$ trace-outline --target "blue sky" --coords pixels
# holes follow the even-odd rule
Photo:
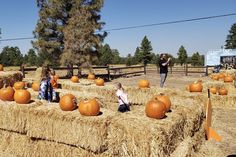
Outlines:
[[[197,51],[203,54],[212,49],[218,49],[225,44],[225,39],[232,24],[236,22],[236,16],[235,16],[221,18],[167,25],[166,25],[118,31],[111,31],[105,41],[107,43],[112,47],[110,48],[118,49],[121,55],[125,56],[129,53],[133,54],[137,46],[139,46],[145,34],[152,43],[153,52],[158,53],[165,52],[173,54],[175,57],[180,46],[183,45],[186,49],[189,55]],[[169,0],[105,0],[101,13],[102,19],[106,24],[103,29],[108,29],[129,26],[148,24],[179,20],[232,13],[236,13],[236,0],[178,0],[180,1]],[[5,0],[1,2],[0,9],[0,27],[2,31],[1,39],[21,37],[31,37],[38,19],[38,10],[36,6],[35,0],[25,0],[21,1],[17,0]],[[22,53],[26,53],[31,46],[30,40],[24,40],[20,41],[4,41],[0,42],[0,53],[4,46],[18,46]]]

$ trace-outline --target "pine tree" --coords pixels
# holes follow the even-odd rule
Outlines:
[[[35,31],[33,32],[37,40],[32,42],[34,48],[38,50],[39,54],[41,57],[41,61],[51,64],[59,64],[59,59],[64,49],[64,36],[63,31],[64,27],[67,23],[69,18],[69,13],[71,9],[72,5],[72,0],[37,0],[37,4],[39,8],[39,19],[36,26]]]
[[[126,66],[131,66],[132,64],[132,57],[130,53],[127,55]]]
[[[181,65],[181,66],[185,63],[186,63],[188,56],[187,57],[187,52],[182,44],[180,48],[179,49],[179,50],[177,54],[178,56],[178,60]]]
[[[137,64],[141,63],[142,61],[142,54],[138,46],[135,51],[134,58],[134,63]]]
[[[142,60],[145,66],[150,62],[152,57],[151,53],[152,49],[151,43],[146,36],[145,36],[142,41],[141,44],[140,50],[142,54]]]
[[[29,64],[31,66],[37,65],[37,62],[38,58],[36,53],[35,53],[34,49],[29,49],[28,53],[27,54],[27,64]]]
[[[100,65],[107,65],[112,63],[113,56],[112,51],[109,45],[108,44],[104,44],[106,45],[102,46],[99,53],[100,53],[99,62]]]
[[[227,49],[236,49],[236,23],[232,25],[230,30],[229,31],[229,35],[227,35],[227,37],[225,47]]]
[[[23,62],[23,55],[21,53],[20,49],[17,47],[11,47],[8,46],[4,47],[1,54],[0,55],[0,63],[6,66],[18,66],[22,64]]]
[[[64,41],[65,47],[63,53],[61,57],[61,64],[67,64],[69,63],[79,65],[77,66],[83,65],[89,67],[96,59],[98,52],[99,47],[100,47],[104,37],[105,37],[106,33],[102,34],[104,35],[94,32],[101,29],[104,23],[99,21],[101,16],[99,15],[101,8],[103,5],[103,0],[89,0],[91,1],[83,0],[79,1],[74,0],[73,6],[70,12],[70,18],[67,25],[65,27],[63,32],[64,34]]]

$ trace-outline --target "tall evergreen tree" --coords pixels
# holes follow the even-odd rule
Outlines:
[[[201,57],[199,53],[197,52],[193,54],[191,58],[191,64],[194,66],[201,65]]]
[[[185,63],[186,63],[188,56],[187,57],[187,52],[182,44],[180,48],[179,49],[179,50],[177,54],[178,56],[178,60],[181,65],[181,66]]]
[[[108,44],[104,44],[106,45],[102,46],[99,53],[100,53],[99,62],[100,65],[104,65],[111,64],[112,62],[113,56],[112,51],[109,45]]]
[[[229,34],[227,36],[225,47],[227,49],[236,49],[236,23],[232,25],[230,31],[229,29]]]
[[[142,54],[142,60],[145,66],[146,65],[150,62],[152,57],[151,53],[152,49],[151,43],[146,36],[145,36],[142,41],[141,44],[140,50]]]
[[[27,64],[31,66],[37,65],[37,61],[38,59],[37,55],[34,50],[35,49],[29,49],[28,53],[27,54]]]
[[[36,26],[35,30],[33,33],[37,40],[32,42],[33,45],[35,49],[37,49],[41,57],[41,60],[48,63],[53,64],[58,64],[59,62],[60,55],[61,55],[64,49],[64,36],[63,32],[64,26],[68,23],[69,15],[72,5],[72,0],[37,0],[37,4],[39,8],[39,19]]]
[[[117,49],[113,49],[111,50],[112,52],[112,58],[113,56],[112,60],[112,64],[119,64],[120,60],[119,51]]]
[[[19,48],[17,47],[11,47],[8,46],[4,47],[1,54],[0,55],[0,63],[6,66],[18,66],[22,64],[23,62],[23,55],[21,53]]]
[[[142,54],[139,48],[140,47],[137,47],[134,54],[134,63],[137,64],[141,63],[142,61]]]
[[[104,24],[103,22],[100,22],[100,15],[99,15],[101,8],[103,5],[103,0],[83,0],[77,1],[79,0],[74,0],[73,6],[70,12],[70,18],[63,32],[64,34],[64,39],[65,47],[63,53],[61,57],[61,64],[69,63],[73,64],[80,65],[90,66],[96,58],[98,51],[99,47],[100,47],[104,37],[107,33],[101,34],[94,32],[101,29]]]
[[[127,66],[131,66],[132,64],[132,57],[130,53],[127,55],[126,64]]]

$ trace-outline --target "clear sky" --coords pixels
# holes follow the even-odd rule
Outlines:
[[[118,31],[111,31],[105,41],[107,43],[112,47],[110,48],[118,49],[121,55],[125,56],[129,53],[133,54],[137,46],[139,46],[145,34],[152,43],[153,52],[158,53],[165,52],[173,54],[175,57],[180,46],[183,45],[186,49],[189,55],[197,51],[203,54],[212,49],[218,49],[225,44],[225,40],[229,30],[233,23],[236,23],[236,16],[183,23],[150,27]],[[232,13],[236,13],[236,0],[155,0],[104,0],[104,6],[101,13],[102,19],[106,24],[103,29],[109,29],[130,26],[156,23],[196,18],[201,17],[218,15]],[[0,27],[2,31],[1,39],[23,37],[32,37],[32,31],[34,30],[38,17],[38,10],[36,4],[36,0],[2,0],[0,4]],[[18,46],[22,53],[26,53],[31,46],[30,40],[24,40],[20,41],[4,41],[0,42],[0,53],[2,48],[8,45],[11,46]]]

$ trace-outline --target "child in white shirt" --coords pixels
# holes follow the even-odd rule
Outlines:
[[[117,83],[116,87],[117,89],[116,96],[117,94],[119,106],[118,109],[119,112],[125,112],[130,111],[130,109],[127,95],[128,94],[124,93],[124,90],[121,84],[122,83]]]

